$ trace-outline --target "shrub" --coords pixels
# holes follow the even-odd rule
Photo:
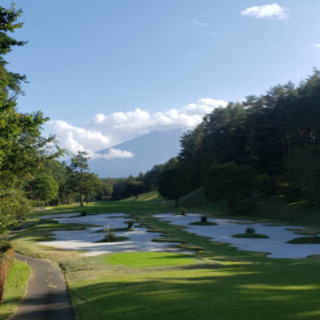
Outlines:
[[[190,225],[198,225],[202,226],[217,225],[217,223],[213,222],[209,222],[207,216],[201,216],[200,221],[198,221],[190,223]]]
[[[80,214],[80,216],[87,216],[87,212],[86,211],[82,211]]]
[[[5,253],[5,252],[11,248],[11,246],[9,242],[8,241],[0,240],[0,263],[1,261],[1,255]]]
[[[104,241],[109,242],[113,242],[117,239],[116,238],[115,234],[114,229],[110,228],[109,224],[104,230],[105,234],[104,239]]]
[[[203,223],[207,223],[208,221],[207,222],[207,217],[205,216],[201,216],[201,222]]]
[[[247,228],[246,229],[246,234],[254,234],[255,233],[255,229],[250,227],[249,227]]]
[[[127,229],[130,230],[132,230],[133,229],[134,221],[129,221],[127,222],[128,226]]]

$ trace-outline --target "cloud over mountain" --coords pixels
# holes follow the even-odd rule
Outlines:
[[[62,120],[54,120],[50,121],[49,126],[56,135],[59,145],[75,154],[78,150],[88,152],[91,158],[96,158],[103,157],[107,159],[116,158],[124,158],[133,157],[134,155],[126,150],[112,149],[109,155],[105,155],[97,154],[95,151],[107,148],[111,148],[118,144],[148,133],[156,131],[165,131],[177,129],[192,129],[201,122],[204,115],[213,111],[213,109],[220,106],[225,107],[228,102],[209,98],[203,98],[196,103],[192,103],[180,109],[172,109],[162,112],[152,113],[138,108],[133,111],[125,112],[117,112],[110,115],[106,115],[101,113],[97,114],[84,127],[77,127]]]

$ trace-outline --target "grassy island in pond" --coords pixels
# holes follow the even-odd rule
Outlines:
[[[236,234],[232,235],[232,237],[237,238],[269,238],[269,236],[261,234],[253,233],[244,233],[242,234]]]
[[[217,223],[206,221],[207,222],[198,221],[197,222],[193,222],[189,224],[191,225],[195,225],[204,226],[208,226],[217,225]]]

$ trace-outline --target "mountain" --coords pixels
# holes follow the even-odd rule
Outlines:
[[[131,158],[116,158],[108,159],[100,158],[89,160],[90,171],[96,173],[100,178],[111,177],[128,177],[129,175],[136,176],[141,172],[145,172],[151,169],[154,165],[166,163],[170,158],[178,155],[180,148],[180,139],[183,133],[182,130],[172,130],[170,131],[158,131],[147,134],[112,147],[114,149],[125,150],[131,152],[134,156]],[[111,148],[109,148],[96,152],[102,154],[107,154],[110,152]]]

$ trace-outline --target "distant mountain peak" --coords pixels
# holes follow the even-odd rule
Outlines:
[[[178,155],[180,148],[180,140],[183,132],[181,129],[166,131],[155,131],[138,137],[109,148],[96,152],[102,155],[108,155],[113,149],[132,154],[132,157],[114,158],[107,159],[103,158],[92,159],[89,163],[91,171],[95,173],[100,177],[126,177],[130,175],[136,176],[141,172],[145,172],[151,169],[155,165],[164,163],[171,158]]]

